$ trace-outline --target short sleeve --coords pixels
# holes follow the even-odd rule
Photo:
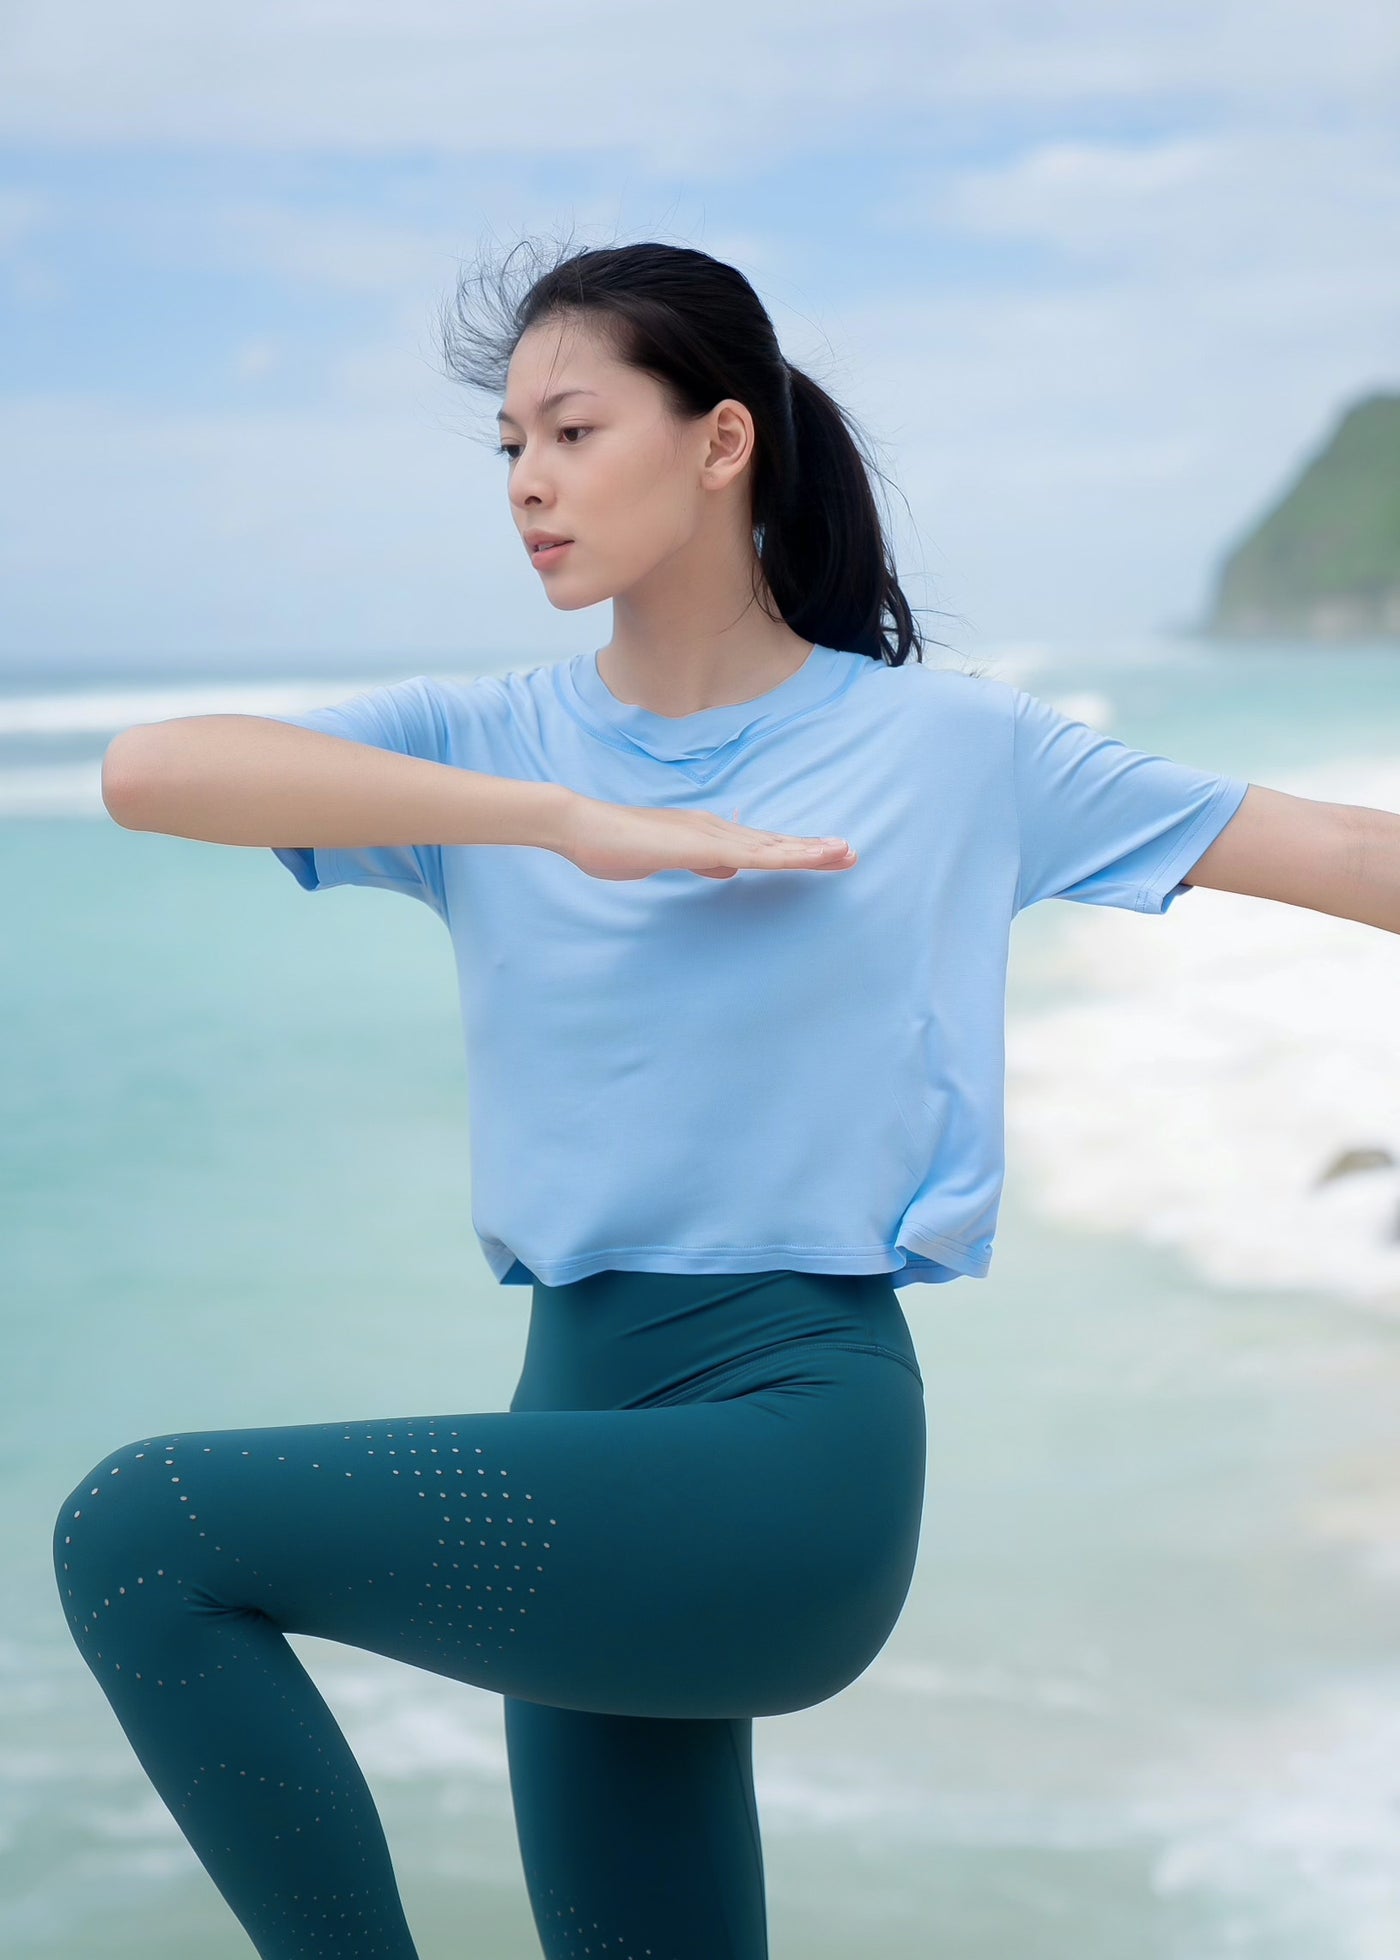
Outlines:
[[[1057,711],[1036,695],[1013,689],[1013,755],[1020,856],[1016,911],[1051,897],[1161,914],[1189,886],[1181,882],[1234,815],[1250,786],[1246,780],[1214,774],[1127,745]]]
[[[267,718],[422,759],[446,762],[446,731],[431,683],[425,676],[361,692],[341,702],[293,714],[277,714]],[[424,900],[447,922],[441,847],[438,843],[351,848],[273,847],[273,853],[306,889],[312,891],[345,884],[380,887]]]

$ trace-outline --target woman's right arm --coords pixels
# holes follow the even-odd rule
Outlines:
[[[137,725],[120,733],[104,752],[102,798],[114,820],[124,827],[231,845],[340,849],[421,844],[524,844],[559,850],[565,841],[567,811],[576,794],[561,785],[503,778],[404,754],[269,718],[218,713]]]
[[[557,851],[591,876],[633,880],[670,867],[724,880],[742,869],[851,869],[858,860],[841,839],[822,840],[754,829],[709,812],[621,805],[589,797],[561,785],[497,777],[270,718],[218,713],[142,724],[119,733],[105,753],[102,774],[103,804],[121,826],[225,844],[330,852],[475,844],[531,845]]]

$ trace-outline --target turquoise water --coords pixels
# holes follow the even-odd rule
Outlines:
[[[1130,1230],[1073,1231],[1045,1210],[1032,1161],[1012,1154],[991,1277],[901,1291],[927,1383],[931,1462],[919,1569],[899,1627],[866,1675],[827,1704],[755,1725],[774,1960],[953,1955],[965,1960],[1389,1960],[1400,1947],[1400,1301],[1277,1282],[1212,1286],[1189,1254]],[[149,1785],[63,1624],[48,1558],[52,1518],[77,1474],[124,1439],[156,1431],[506,1406],[522,1355],[529,1292],[495,1285],[470,1232],[465,1078],[448,939],[428,910],[370,890],[307,897],[269,854],[121,831],[96,800],[97,760],[117,725],[222,706],[163,676],[29,678],[0,676],[0,853],[10,928],[0,952],[4,1335],[0,1540],[8,1582],[0,1652],[0,1948],[15,1960],[232,1960],[250,1945]],[[311,1637],[292,1636],[361,1760],[382,1813],[423,1960],[464,1952],[514,1960],[538,1954],[515,1847],[497,1697]],[[980,653],[973,662],[1079,711],[1134,744],[1280,788],[1315,767],[1400,771],[1400,650],[1217,649],[1200,643]],[[1099,927],[1164,944],[1192,908],[1263,903],[1202,892],[1154,920],[1050,903],[1017,921],[1008,1013],[1013,1025],[1064,998],[1069,939]],[[1390,990],[1374,1001],[1378,1054],[1400,1084],[1400,942],[1353,927],[1356,960],[1390,950]],[[333,699],[374,676],[282,676],[298,700]],[[1310,1024],[1276,1061],[1284,1087],[1321,1037]],[[244,676],[248,709],[293,698]]]

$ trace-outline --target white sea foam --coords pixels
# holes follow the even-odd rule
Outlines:
[[[1091,1232],[1128,1233],[1177,1251],[1203,1280],[1222,1288],[1316,1289],[1390,1312],[1400,1311],[1400,947],[1391,932],[1299,907],[1202,888],[1180,896],[1162,917],[1062,903],[1048,971],[1074,996],[1052,1008],[1011,1015],[1007,1032],[1009,1178],[1035,1209],[1066,1225]],[[1315,799],[1400,811],[1400,761],[1356,756],[1270,779],[1270,787]],[[1392,1162],[1319,1183],[1326,1166],[1348,1148],[1388,1151]]]
[[[1318,1681],[1290,1704],[1228,1712],[1214,1704],[1191,1720],[1183,1711],[1169,1750],[1142,1761],[1124,1761],[1100,1793],[1064,1787],[1050,1794],[1003,1785],[978,1791],[960,1789],[944,1775],[894,1776],[871,1762],[831,1754],[798,1767],[765,1742],[756,1780],[767,1831],[859,1834],[864,1853],[903,1866],[919,1847],[1081,1851],[1135,1849],[1146,1857],[1153,1890],[1165,1901],[1197,1902],[1206,1921],[1245,1950],[1346,1954],[1352,1960],[1391,1960],[1400,1949],[1400,1679],[1391,1673]]]
[[[388,1663],[370,1668],[343,1660],[341,1644],[293,1635],[292,1644],[303,1656],[328,1702],[353,1737],[353,1750],[372,1775],[409,1782],[465,1778],[503,1786],[509,1777],[499,1696],[486,1689],[426,1675],[405,1665]]]
[[[0,736],[106,735],[136,724],[192,715],[219,713],[277,714],[299,712],[314,705],[341,699],[381,682],[361,675],[348,679],[330,676],[276,680],[177,682],[0,695]]]
[[[766,1739],[755,1747],[754,1792],[763,1817],[765,1831],[801,1834],[822,1830],[846,1830],[863,1825],[878,1825],[883,1829],[903,1822],[906,1829],[921,1835],[920,1820],[927,1818],[928,1794],[919,1784],[901,1780],[889,1764],[848,1756],[827,1757],[819,1767],[785,1760],[780,1750],[766,1746]]]
[[[1400,1681],[1391,1677],[1324,1682],[1299,1706],[1229,1718],[1217,1711],[1175,1763],[1153,1765],[1128,1806],[1139,1828],[1163,1840],[1152,1869],[1153,1888],[1162,1896],[1204,1895],[1227,1905],[1241,1952],[1286,1939],[1288,1951],[1347,1954],[1350,1960],[1391,1960],[1400,1949]]]

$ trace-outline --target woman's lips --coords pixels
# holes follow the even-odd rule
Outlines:
[[[559,544],[545,547],[531,552],[532,562],[542,568],[559,561],[574,541],[566,540]]]

